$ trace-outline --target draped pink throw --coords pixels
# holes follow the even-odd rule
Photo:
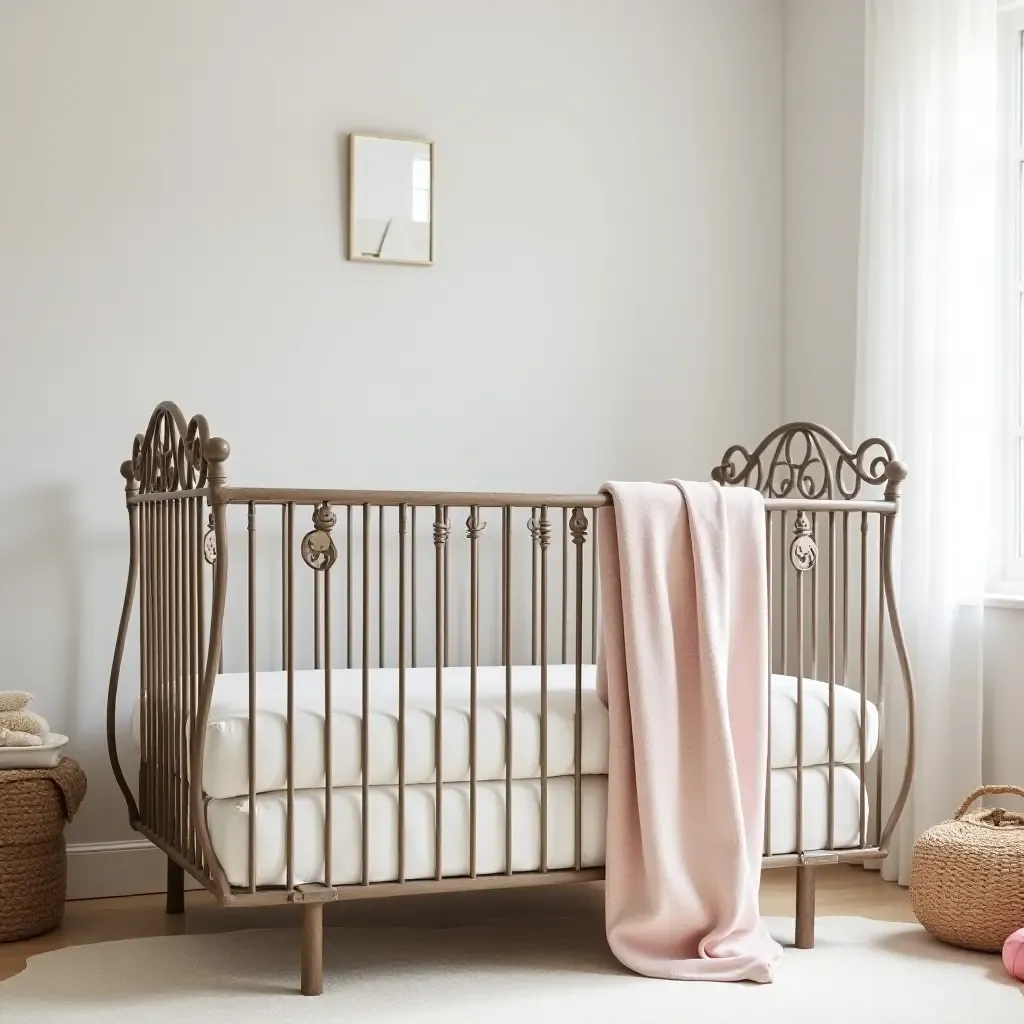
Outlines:
[[[675,481],[666,484],[612,483],[605,485],[615,504],[600,510],[599,548],[603,630],[597,682],[611,719],[606,863],[606,929],[611,948],[621,963],[640,974],[667,979],[769,982],[782,950],[761,924],[758,903],[767,755],[766,705],[768,697],[767,592],[764,507],[761,495],[752,488]]]

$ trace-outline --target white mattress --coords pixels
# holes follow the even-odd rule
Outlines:
[[[232,886],[247,886],[249,798],[210,800],[206,812],[213,846]],[[332,790],[332,884],[358,884],[361,880],[361,787]],[[287,794],[276,792],[256,796],[256,885],[285,886]],[[379,786],[369,789],[369,876],[372,883],[398,880],[398,799],[396,786]],[[322,789],[294,793],[294,883],[323,881],[324,819],[325,794]],[[406,787],[405,874],[407,881],[434,877],[435,788],[432,784]],[[477,833],[477,870],[480,875],[505,872],[505,783],[497,781],[478,784]],[[512,784],[513,814],[512,871],[534,871],[540,868],[540,781],[519,779]],[[442,867],[446,878],[469,873],[469,786],[463,782],[444,785]],[[548,780],[548,866],[551,870],[574,866],[574,779],[565,777]],[[603,776],[585,776],[582,783],[583,866],[590,867],[605,864],[607,778]],[[796,850],[796,769],[773,770],[771,853],[788,853]],[[826,848],[827,768],[819,767],[803,771],[803,849]],[[859,839],[858,779],[851,769],[839,766],[835,773],[835,847],[857,846]]]
[[[248,795],[248,674],[234,673],[217,676],[206,737],[203,788],[212,799]],[[262,672],[257,675],[255,792],[266,793],[287,788],[286,724],[287,678],[285,672]],[[299,790],[324,786],[324,674],[320,671],[298,671],[294,678],[294,789]],[[360,786],[360,767],[362,672],[357,669],[332,671],[332,783],[335,787]],[[369,782],[373,787],[398,784],[398,671],[394,668],[370,669]],[[435,669],[424,667],[406,671],[406,783],[410,785],[434,781]],[[480,781],[505,779],[505,668],[485,665],[478,670],[477,777]],[[540,776],[540,668],[535,666],[513,666],[512,779],[532,779]],[[575,666],[551,665],[548,671],[548,776],[574,775]],[[443,781],[457,782],[469,780],[469,668],[449,667],[444,670]],[[581,772],[587,775],[607,774],[608,718],[595,689],[595,667],[587,664],[583,668],[583,718]],[[771,766],[788,767],[796,764],[796,681],[790,676],[773,676]],[[803,690],[803,764],[827,763],[828,758],[828,686],[824,683],[805,679]],[[835,715],[836,763],[859,762],[860,703],[857,691],[837,686]],[[868,702],[866,720],[867,760],[874,754],[878,729],[877,710]],[[137,703],[133,721],[138,744],[141,707]]]

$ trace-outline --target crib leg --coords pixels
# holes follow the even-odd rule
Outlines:
[[[184,901],[184,868],[168,857],[167,866],[166,913],[175,915],[184,913],[185,908]]]
[[[814,947],[815,939],[815,866],[804,866],[797,867],[795,935],[795,947],[801,949],[810,949]]]
[[[301,993],[307,996],[317,996],[323,993],[323,903],[311,902],[302,905],[301,972]]]

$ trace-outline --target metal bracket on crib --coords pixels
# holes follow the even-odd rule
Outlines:
[[[827,852],[817,852],[813,853],[804,853],[800,855],[801,866],[819,866],[835,864],[839,864],[839,857],[837,853]]]
[[[291,903],[323,903],[338,901],[338,893],[337,889],[313,883],[297,886],[291,894]]]

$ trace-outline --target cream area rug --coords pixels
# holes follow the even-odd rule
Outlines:
[[[448,916],[378,918],[367,904],[357,918],[327,929],[325,940],[326,994],[315,999],[297,995],[299,956],[298,930],[288,926],[128,940],[69,948],[32,957],[23,973],[0,985],[1,1024],[160,1024],[343,1021],[347,1023],[442,1022],[446,1024],[621,1022],[628,1024],[735,1021],[744,1024],[857,1024],[1024,1021],[1024,989],[1006,975],[998,957],[960,951],[932,941],[918,926],[847,918],[819,918],[817,947],[809,952],[787,948],[773,984],[657,981],[631,975],[614,960],[605,941],[601,906],[596,901],[533,902],[482,903],[470,914],[457,902]],[[792,942],[792,921],[769,918],[772,933],[786,945]]]

